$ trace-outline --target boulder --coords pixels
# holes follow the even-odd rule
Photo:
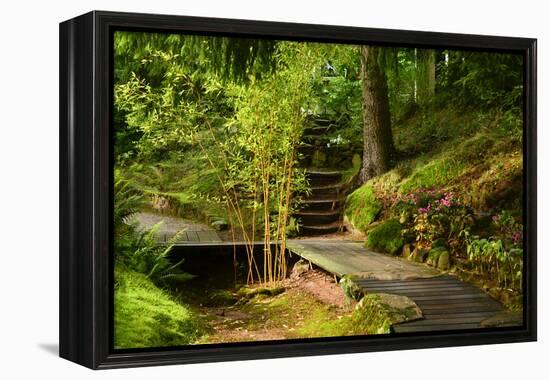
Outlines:
[[[409,257],[410,260],[418,262],[423,262],[425,261],[429,251],[427,249],[423,248],[415,247],[415,248]]]
[[[301,276],[301,275],[309,270],[310,266],[308,262],[302,259],[297,262],[293,266],[291,271],[290,278],[297,278]]]
[[[426,263],[435,267],[442,270],[448,270],[450,265],[450,257],[449,253],[447,249],[441,246],[437,246],[437,247],[430,249],[427,256]]]
[[[362,299],[360,298],[364,296],[362,291],[357,284],[348,277],[346,276],[345,276],[340,279],[339,284],[346,297],[353,300],[357,300]]]
[[[402,249],[402,254],[401,254],[403,258],[409,258],[411,254],[411,245],[409,244],[405,244]]]
[[[496,314],[480,322],[480,326],[485,328],[498,327],[506,327],[521,326],[523,323],[523,311],[503,311]]]
[[[266,296],[270,297],[278,295],[286,291],[284,287],[250,287],[246,286],[241,288],[237,292],[237,296],[242,298],[251,299],[255,297],[260,295],[262,296]]]
[[[367,309],[375,307],[381,308],[386,316],[389,320],[390,325],[422,319],[423,315],[421,310],[413,300],[408,297],[400,295],[381,293],[374,294],[369,294],[362,298],[356,306],[356,310]]]
[[[446,271],[447,270],[450,268],[450,255],[448,251],[446,250],[440,254],[438,259],[437,266],[438,269]]]
[[[211,224],[211,227],[215,229],[216,231],[220,231],[227,230],[228,228],[228,224],[225,220],[221,219],[216,219],[218,220],[214,220]]]

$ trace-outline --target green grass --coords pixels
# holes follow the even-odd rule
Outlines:
[[[401,233],[402,226],[396,218],[392,218],[377,226],[369,231],[366,242],[367,247],[374,250],[395,254],[402,248],[405,243],[405,240]]]
[[[376,198],[373,187],[367,184],[356,190],[348,196],[346,203],[345,214],[350,222],[358,229],[363,232],[365,232],[370,224],[375,221],[382,208],[381,204]]]
[[[157,287],[144,275],[126,270],[119,265],[115,270],[115,305],[114,346],[118,349],[156,347],[186,345],[194,343],[203,333],[204,329],[199,317],[192,312],[189,308],[179,302],[167,292]]]

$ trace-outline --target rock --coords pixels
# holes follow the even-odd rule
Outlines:
[[[356,306],[356,310],[365,309],[376,307],[382,308],[388,319],[389,319],[390,325],[422,319],[423,315],[421,310],[414,301],[408,297],[400,295],[381,293],[374,294],[370,294],[362,298]]]
[[[433,266],[437,266],[438,261],[439,257],[441,254],[445,249],[443,248],[437,247],[429,250],[426,261],[426,263]]]
[[[487,293],[494,299],[499,300],[500,300],[500,295],[501,291],[499,288],[495,287],[488,289]]]
[[[238,290],[237,294],[239,297],[251,299],[259,295],[271,296],[275,296],[286,291],[284,287],[274,287],[270,288],[260,287],[243,287]]]
[[[449,253],[447,249],[441,246],[437,246],[431,249],[430,249],[427,255],[426,263],[435,267],[441,270],[448,270],[450,266],[450,257]]]
[[[437,268],[445,271],[449,269],[450,265],[450,255],[448,251],[446,250],[439,255],[439,258],[437,262]]]
[[[480,322],[480,326],[485,328],[496,327],[504,327],[521,326],[523,323],[523,311],[503,311],[496,314]]]
[[[225,220],[221,219],[217,219],[211,223],[211,227],[215,229],[216,231],[220,231],[227,230],[228,228],[228,224]]]
[[[290,278],[296,278],[300,277],[303,273],[307,272],[310,268],[310,266],[308,262],[302,259],[297,262],[293,266],[291,271]]]
[[[415,248],[409,257],[411,259],[410,260],[418,262],[424,262],[426,259],[427,255],[429,251],[428,250],[423,248],[415,247]]]
[[[360,300],[363,295],[363,293],[356,283],[353,281],[348,277],[345,276],[340,279],[339,284],[340,286],[347,298],[354,300]]]
[[[411,245],[409,244],[405,244],[402,249],[402,254],[401,252],[402,257],[407,258],[411,255]]]

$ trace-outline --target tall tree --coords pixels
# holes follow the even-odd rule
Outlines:
[[[430,100],[435,93],[435,84],[436,80],[435,75],[435,50],[427,49],[415,49],[415,66],[416,70],[415,83],[416,94],[415,99],[418,103],[424,103]]]
[[[390,159],[394,151],[389,106],[387,83],[385,75],[379,64],[379,58],[382,53],[382,47],[363,46],[360,48],[361,56],[361,73],[363,85],[363,135],[364,141],[363,162],[360,177],[360,182],[363,183],[374,177],[383,173],[389,169],[390,165]]]

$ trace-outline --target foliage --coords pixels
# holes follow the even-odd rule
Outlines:
[[[522,66],[523,62],[521,54],[504,54],[483,52],[445,51],[447,59],[439,63],[438,71],[439,85],[449,97],[440,100],[454,99],[454,101],[465,106],[491,107],[498,106],[507,109],[515,105],[521,105],[521,100],[523,75]]]
[[[178,235],[173,237],[166,246],[159,245],[156,237],[160,223],[149,230],[141,231],[131,222],[130,217],[137,212],[141,199],[132,191],[128,181],[120,178],[116,172],[114,195],[115,255],[116,261],[125,265],[129,270],[144,274],[155,283],[160,284],[173,281],[187,281],[194,276],[183,272],[179,269],[181,262],[175,263],[171,262],[168,256],[174,242],[178,239]]]
[[[345,214],[354,227],[363,232],[365,232],[370,224],[375,221],[383,207],[380,202],[376,197],[372,185],[366,184],[356,190],[347,197],[346,203]]]
[[[306,190],[305,171],[297,166],[297,149],[303,129],[305,115],[304,110],[309,94],[307,90],[313,68],[319,61],[315,48],[307,44],[279,43],[276,52],[280,68],[271,76],[260,81],[253,81],[250,86],[239,89],[235,107],[236,113],[234,119],[226,126],[231,132],[229,138],[220,144],[220,149],[224,155],[225,170],[222,185],[225,190],[225,196],[234,224],[240,226],[245,239],[249,244],[248,250],[250,263],[249,282],[255,277],[262,282],[271,284],[282,279],[286,276],[285,240],[294,202],[291,194],[299,194]],[[258,219],[263,226],[264,252],[265,257],[263,271],[253,271],[254,267],[252,251],[255,237],[255,225],[248,231],[245,221],[246,210],[254,223]],[[271,239],[282,242],[272,250]]]
[[[520,246],[514,245],[508,245],[502,240],[494,237],[486,238],[481,238],[471,234],[466,230],[462,232],[466,242],[467,253],[470,266],[479,273],[493,278],[503,288],[509,288],[521,291],[522,287],[523,265],[523,250]]]
[[[406,242],[402,234],[402,226],[397,218],[392,218],[388,220],[370,230],[367,235],[366,246],[371,249],[375,250],[379,250],[393,254],[396,254],[403,246]]]
[[[130,270],[144,274],[156,284],[164,284],[168,282],[178,282],[187,281],[195,277],[188,273],[183,272],[180,268],[182,261],[174,263],[169,258],[169,254],[175,242],[179,238],[178,234],[171,238],[167,245],[159,245],[157,237],[157,232],[162,222],[160,222],[147,231],[136,231],[132,249],[129,249],[116,252],[116,258]]]
[[[414,236],[417,246],[421,248],[428,248],[433,245],[431,244],[439,239],[443,239],[451,248],[459,249],[461,245],[461,241],[459,236],[462,231],[472,226],[474,221],[472,210],[463,203],[460,198],[456,196],[454,192],[438,191],[431,189],[419,189],[421,190],[403,195],[396,196],[393,208],[394,212],[399,214],[400,220],[406,226],[405,233]]]
[[[204,333],[204,329],[198,317],[187,307],[181,304],[165,291],[158,288],[144,275],[129,270],[117,264],[115,268],[114,321],[114,345],[116,349],[173,346],[186,345],[194,342]]]
[[[131,186],[129,182],[121,177],[118,171],[115,171],[114,188],[114,204],[113,219],[115,227],[119,229],[128,222],[130,217],[139,211],[139,209],[142,203],[142,198]]]

